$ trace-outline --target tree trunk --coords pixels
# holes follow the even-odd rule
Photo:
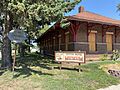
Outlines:
[[[30,47],[31,46],[28,46],[28,52],[30,53],[31,52]],[[30,41],[30,37],[29,35],[28,40],[29,45],[31,44]]]
[[[30,45],[31,44],[30,41],[30,36],[28,30],[30,28],[27,27],[28,39],[28,44]],[[28,47],[28,52],[30,53],[31,52],[30,47],[29,45]]]
[[[5,14],[5,22],[3,34],[3,39],[2,52],[2,63],[1,67],[6,68],[11,68],[12,66],[12,62],[11,49],[11,42],[7,36],[7,35],[11,29],[12,28],[11,24],[12,25],[11,21],[10,17],[11,19],[10,14],[10,13],[6,11]]]
[[[2,52],[2,67],[7,68],[11,68],[12,66],[11,53],[11,44],[9,39],[7,38],[9,37],[4,37],[3,39]]]

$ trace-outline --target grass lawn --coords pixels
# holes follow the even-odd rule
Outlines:
[[[83,72],[77,72],[77,70],[69,69],[71,70],[65,69],[60,70],[56,68],[57,69],[50,70],[49,64],[52,64],[52,59],[46,58],[48,57],[43,57],[40,55],[33,54],[29,54],[28,56],[27,54],[23,60],[17,59],[16,67],[15,72],[5,71],[0,71],[0,90],[94,90],[105,87],[115,84],[119,84],[120,83],[120,79],[109,75],[100,68],[98,68],[102,65],[107,64],[117,63],[114,61],[103,61],[94,63],[84,64],[86,65],[81,65]],[[118,63],[120,63],[119,60]]]

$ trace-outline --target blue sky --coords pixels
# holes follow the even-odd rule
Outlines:
[[[67,14],[65,15],[74,15],[78,13],[78,9],[80,6],[84,6],[85,10],[88,11],[96,13],[101,15],[106,16],[111,18],[120,20],[120,10],[118,13],[117,8],[117,6],[120,2],[120,0],[82,0],[82,2],[75,6],[77,7],[73,8],[75,9],[73,10]]]

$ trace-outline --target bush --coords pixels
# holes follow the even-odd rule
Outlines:
[[[108,55],[106,54],[102,54],[100,58],[100,60],[102,60],[103,61],[108,59]]]
[[[111,59],[115,61],[116,60],[119,58],[120,58],[120,55],[118,50],[113,50],[113,52],[111,58]]]

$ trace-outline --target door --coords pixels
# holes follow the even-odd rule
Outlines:
[[[89,51],[91,52],[95,52],[96,50],[96,37],[95,33],[90,33],[89,36]]]
[[[110,51],[112,51],[112,35],[110,34],[106,34],[106,39],[107,49],[108,53]]]

